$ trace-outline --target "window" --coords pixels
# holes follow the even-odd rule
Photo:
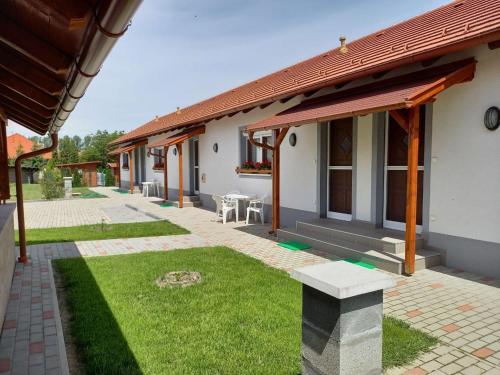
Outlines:
[[[241,164],[242,168],[247,169],[271,169],[272,151],[251,144],[247,133],[242,131],[241,134],[242,141]],[[272,133],[268,131],[269,132],[259,132],[254,134],[254,138],[257,142],[265,144],[272,145]]]
[[[153,168],[155,169],[159,169],[164,167],[163,149],[161,148],[156,148],[158,149],[154,149],[154,163]]]
[[[128,169],[129,167],[129,155],[127,153],[123,153],[122,156],[122,168],[124,169]]]

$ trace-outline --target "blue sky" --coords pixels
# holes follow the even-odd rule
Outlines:
[[[130,131],[155,117],[174,111],[177,106],[184,107],[337,46],[339,35],[344,34],[349,41],[449,2],[449,0],[422,0],[414,2],[397,0],[280,0],[145,0],[135,16],[129,30],[114,48],[103,67],[62,129],[61,134],[84,136],[99,129]],[[29,135],[33,133],[11,123],[7,133],[20,132]]]

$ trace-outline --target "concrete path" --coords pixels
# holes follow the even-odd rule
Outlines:
[[[79,216],[70,218],[73,225],[98,223],[103,219],[96,212],[111,207],[121,207],[127,204],[161,218],[165,218],[190,230],[192,235],[83,242],[33,246],[28,249],[32,261],[28,266],[17,265],[8,310],[8,318],[5,323],[0,340],[0,374],[61,374],[61,363],[58,345],[58,335],[51,296],[53,292],[48,272],[48,259],[75,256],[102,256],[151,250],[167,250],[175,248],[211,245],[225,245],[260,260],[273,267],[288,271],[299,266],[328,261],[321,252],[291,252],[278,247],[273,238],[267,235],[268,226],[255,225],[247,226],[232,222],[224,226],[216,222],[214,213],[195,208],[162,208],[154,203],[156,198],[145,198],[139,195],[123,195],[106,188],[99,188],[99,192],[107,195],[111,198],[85,200],[86,210],[94,214],[78,215],[82,202],[77,201],[37,202],[36,209],[28,204],[30,214],[40,210],[44,213],[30,219],[30,227],[66,226],[66,222],[55,220],[52,216],[60,210]],[[385,292],[384,313],[404,320],[415,327],[439,337],[441,343],[430,352],[422,356],[409,366],[388,370],[388,374],[500,374],[500,281],[443,267],[420,271],[410,278],[398,276],[398,286]]]

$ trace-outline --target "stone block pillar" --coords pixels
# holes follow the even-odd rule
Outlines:
[[[64,186],[65,198],[71,198],[72,196],[72,177],[65,177],[63,178],[64,182]]]
[[[382,374],[382,347],[383,289],[393,287],[395,283],[394,279],[381,272],[367,269],[342,261],[338,261],[299,268],[292,272],[292,277],[303,282],[302,342],[302,375],[353,374]]]

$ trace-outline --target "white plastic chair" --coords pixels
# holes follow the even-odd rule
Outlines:
[[[249,223],[250,213],[253,212],[254,214],[254,220],[257,221],[257,214],[259,214],[260,215],[261,223],[264,224],[264,208],[265,200],[267,199],[267,195],[265,195],[261,198],[255,199],[249,201],[249,204],[247,208],[246,222],[247,226]]]
[[[223,197],[219,195],[213,195],[212,197],[216,204],[216,212],[217,218],[222,218],[223,224],[226,224],[227,218],[227,217],[231,218],[232,216],[232,212],[235,211],[235,203],[231,201],[228,201]]]

